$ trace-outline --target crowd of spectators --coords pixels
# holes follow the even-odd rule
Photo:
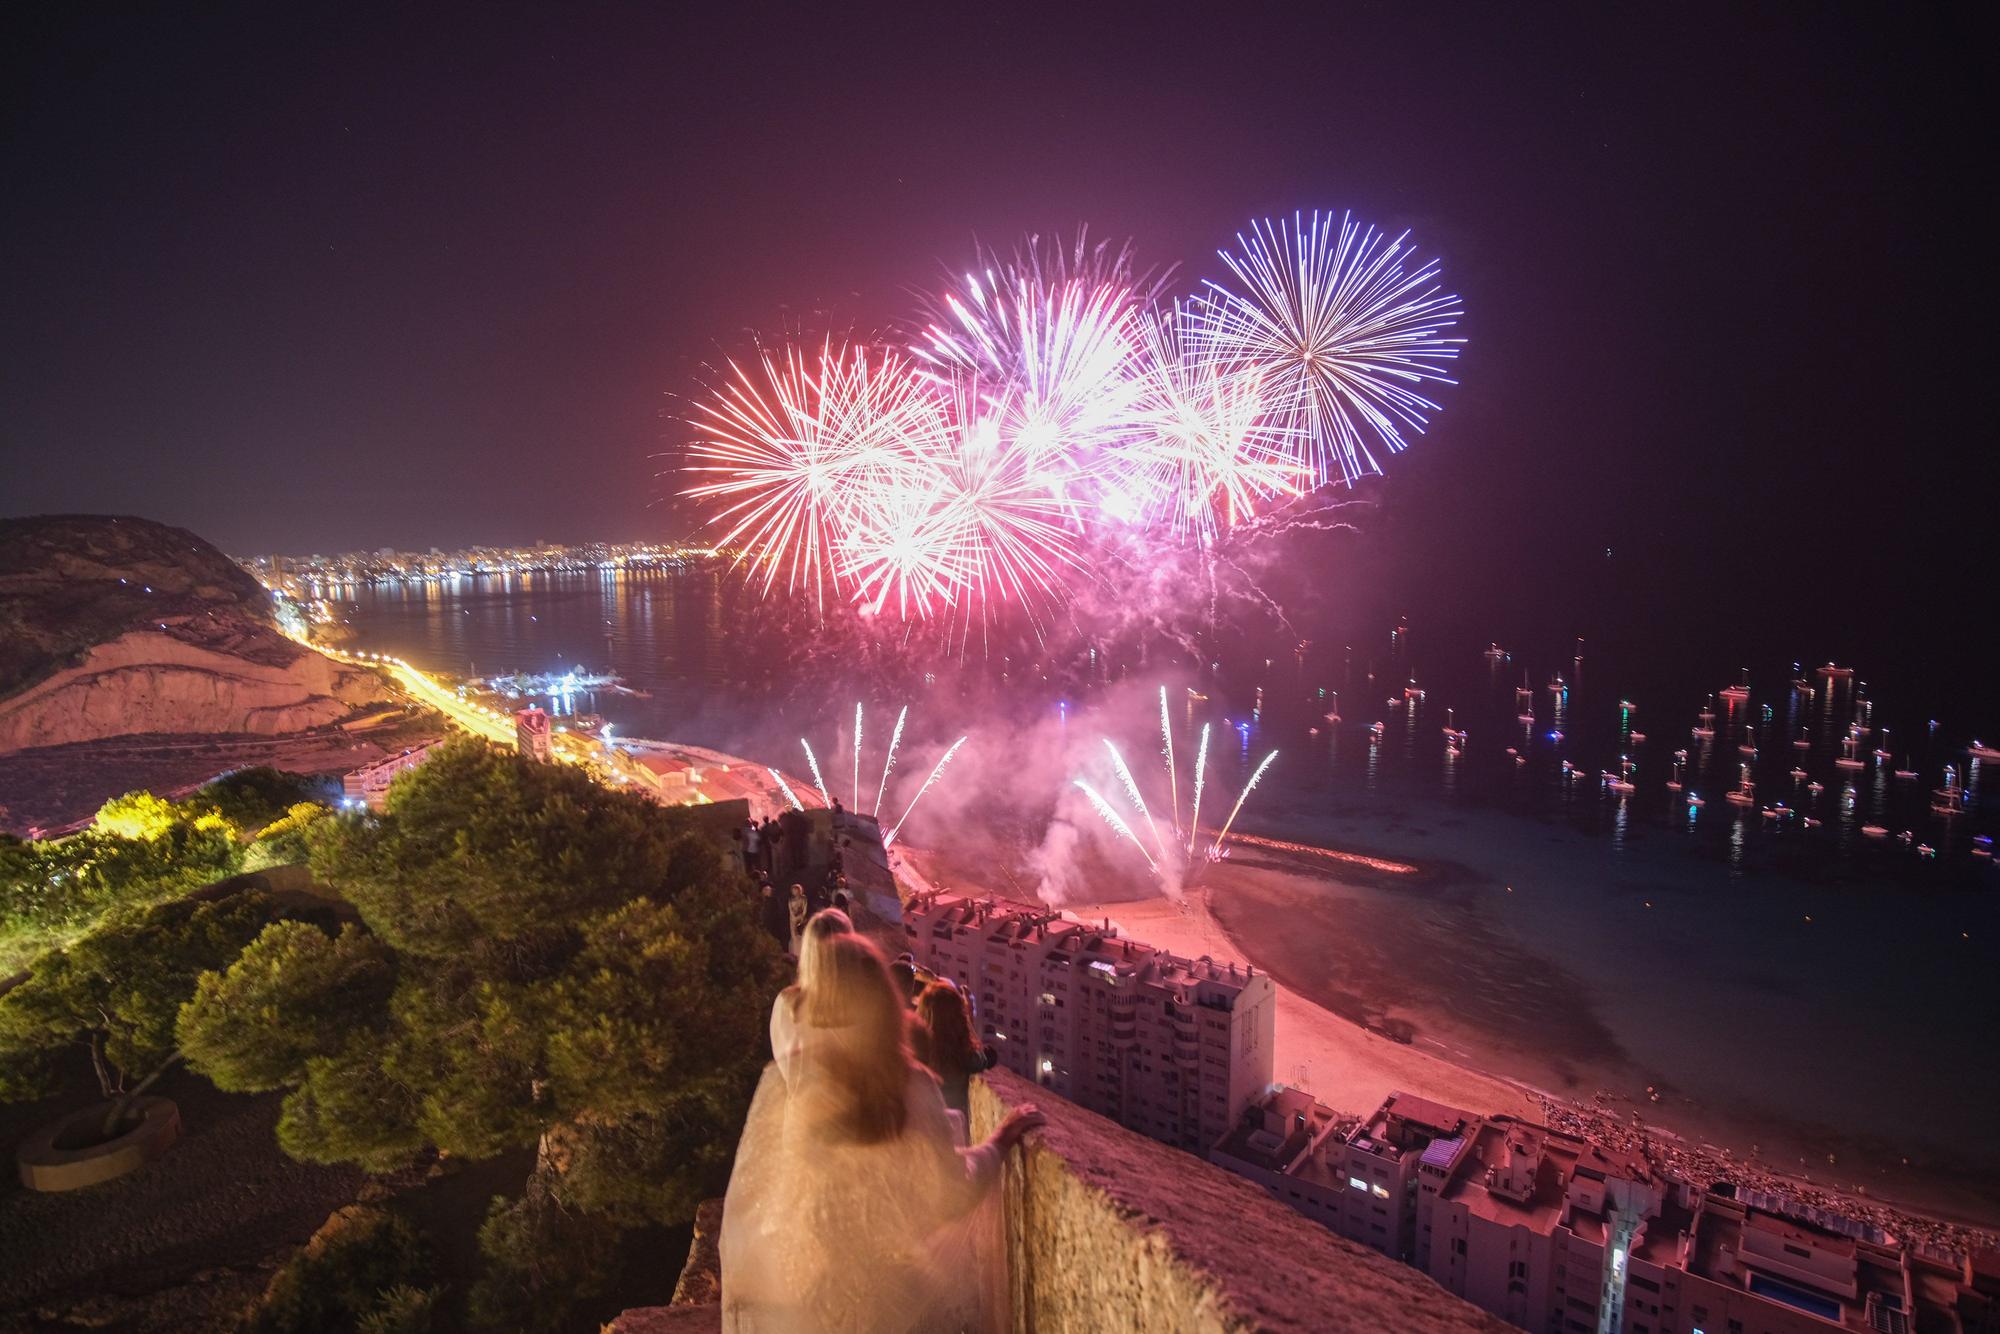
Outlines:
[[[816,837],[813,822],[801,811],[788,811],[778,818],[750,819],[732,834],[736,853],[757,897],[760,924],[788,954],[797,958],[805,925],[813,915],[830,908],[851,914],[859,907],[846,877],[846,858],[852,847],[852,836],[845,832],[844,811],[836,802],[825,835]]]
[[[1707,1143],[1697,1144],[1649,1125],[1636,1107],[1621,1115],[1614,1109],[1612,1094],[1600,1091],[1589,1104],[1569,1102],[1538,1095],[1543,1124],[1604,1146],[1638,1154],[1664,1176],[1706,1189],[1721,1183],[1787,1198],[1792,1202],[1877,1227],[1890,1238],[1941,1257],[1955,1257],[1981,1250],[2000,1248],[2000,1238],[1972,1227],[1917,1215],[1868,1198],[1865,1184],[1843,1186],[1831,1181],[1815,1182],[1804,1159],[1795,1168],[1775,1166],[1755,1158],[1745,1159]],[[1830,1154],[1828,1177],[1839,1164]]]

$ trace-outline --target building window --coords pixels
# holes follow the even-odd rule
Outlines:
[[[1368,1183],[1363,1179],[1356,1177],[1350,1177],[1348,1183],[1351,1188],[1356,1190],[1365,1191],[1368,1189]]]
[[[1377,1184],[1372,1187],[1372,1193],[1375,1197],[1385,1199],[1389,1198],[1390,1193],[1384,1186]]]

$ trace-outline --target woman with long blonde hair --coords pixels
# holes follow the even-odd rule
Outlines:
[[[798,1058],[800,1044],[804,1039],[799,1020],[800,1010],[828,965],[829,941],[852,934],[851,920],[843,913],[829,909],[816,914],[809,920],[800,936],[796,979],[793,985],[782,991],[773,1003],[770,1025],[771,1049],[780,1076],[789,1079]]]
[[[909,1055],[905,1005],[878,950],[856,934],[836,933],[824,940],[810,980],[792,1008],[800,1036],[781,1079],[768,1074],[744,1131],[727,1195],[721,1241],[724,1329],[742,1334],[802,1334],[806,1331],[917,1331],[989,1328],[994,1318],[997,1252],[979,1242],[975,1212],[992,1191],[1004,1153],[1042,1120],[1031,1106],[1015,1110],[989,1140],[971,1149],[958,1148],[936,1080]]]

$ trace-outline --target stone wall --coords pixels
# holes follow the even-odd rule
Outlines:
[[[972,1105],[975,1136],[987,1135],[1011,1106],[1031,1101],[1043,1109],[1049,1124],[1011,1158],[1003,1186],[1014,1330],[1021,1334],[1289,1331],[1395,1331],[1399,1334],[1500,1334],[1511,1327],[1450,1294],[1422,1273],[1339,1237],[1277,1202],[1256,1185],[1190,1155],[1143,1137],[998,1069],[974,1082]],[[605,1328],[618,1334],[675,1334],[720,1328],[720,1314],[707,1281],[712,1220],[704,1220],[682,1285],[697,1304],[629,1311]]]
[[[1007,1072],[996,1069],[974,1085],[972,1108],[975,1136],[987,1134],[1012,1105],[1032,1101],[1048,1116],[1048,1124],[1015,1158],[1007,1172],[1005,1210],[1015,1330],[1030,1334],[1086,1329],[1111,1334],[1121,1331],[1502,1331],[1511,1327],[1444,1291],[1425,1275],[1339,1237],[1280,1204],[1255,1185],[1193,1156],[1155,1142],[1043,1091]]]

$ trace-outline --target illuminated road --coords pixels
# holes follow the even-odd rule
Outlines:
[[[316,643],[307,637],[293,634],[292,639],[320,654],[355,666],[379,668],[387,673],[413,699],[437,710],[460,729],[513,750],[518,743],[514,715],[462,697],[455,687],[448,686],[399,657],[383,654],[349,651]],[[612,763],[623,757],[603,754],[593,745],[577,735],[558,733],[551,737],[552,754],[558,761],[588,767],[595,775],[621,785],[633,781]]]

